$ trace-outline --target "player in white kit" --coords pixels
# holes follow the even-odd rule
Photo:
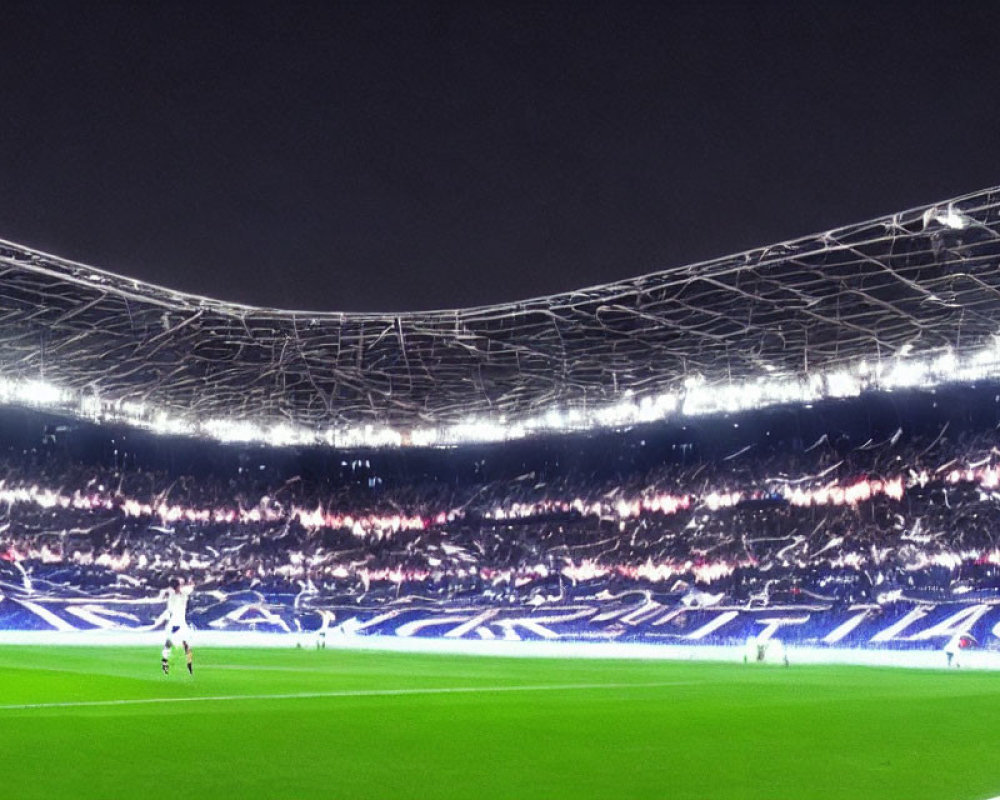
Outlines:
[[[178,640],[182,644],[185,654],[188,672],[193,675],[192,651],[190,644],[190,631],[186,619],[186,613],[188,600],[193,590],[193,585],[182,585],[178,578],[172,578],[166,591],[166,609],[156,622],[165,621],[167,636],[162,652],[161,666],[164,674],[169,674],[169,659],[172,647]]]

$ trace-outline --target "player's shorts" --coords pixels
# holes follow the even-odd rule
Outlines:
[[[182,646],[182,642],[187,642],[189,646],[192,644],[192,633],[190,627],[185,623],[180,625],[168,624],[166,629],[167,633],[167,640],[174,646]]]

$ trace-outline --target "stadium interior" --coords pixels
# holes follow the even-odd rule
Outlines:
[[[569,640],[736,645],[749,639],[828,647],[940,649],[959,633],[968,645],[993,650],[1000,642],[1000,449],[1000,375],[996,374],[998,192],[992,191],[708,264],[511,307],[372,318],[254,310],[183,296],[5,244],[7,304],[0,353],[7,365],[0,435],[0,630],[148,630],[160,609],[157,597],[171,575],[187,575],[197,584],[190,621],[206,630],[492,640]]]

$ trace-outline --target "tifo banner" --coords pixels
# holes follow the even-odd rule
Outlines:
[[[698,607],[679,602],[660,602],[647,593],[638,591],[594,601],[549,602],[532,607],[433,601],[410,597],[372,607],[360,607],[345,597],[325,597],[316,593],[280,594],[249,590],[230,592],[195,592],[187,615],[194,630],[302,633],[306,632],[455,639],[605,641],[719,645],[774,638],[791,645],[904,649],[940,649],[953,637],[966,633],[977,647],[1000,649],[1000,604],[989,602],[974,603],[897,601],[889,604],[834,608],[804,605],[753,608],[720,606]],[[150,630],[165,606],[159,597],[130,596],[119,587],[82,596],[32,590],[0,582],[0,630]]]

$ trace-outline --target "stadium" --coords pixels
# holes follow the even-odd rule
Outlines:
[[[808,237],[620,282],[504,305],[408,313],[315,313],[248,307],[174,291],[0,241],[0,676],[0,727],[28,751],[124,758],[127,774],[87,780],[15,759],[12,796],[129,796],[153,784],[171,762],[150,740],[181,753],[195,797],[413,796],[662,796],[667,781],[676,797],[987,797],[1000,791],[992,764],[1000,643],[1000,187]],[[194,671],[159,669],[165,589],[178,576],[189,583]],[[223,754],[215,740],[237,738],[241,749]],[[928,752],[949,768],[926,772]]]

